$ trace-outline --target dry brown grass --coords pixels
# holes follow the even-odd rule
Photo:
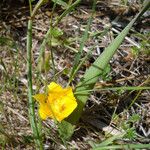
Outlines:
[[[14,15],[3,15],[1,28],[0,37],[10,38],[9,39],[10,44],[7,42],[0,46],[0,60],[1,58],[0,67],[0,131],[4,131],[0,135],[0,141],[3,142],[5,149],[34,149],[29,122],[28,115],[27,88],[26,55],[25,45],[26,39],[26,28],[27,22],[20,18],[14,19],[18,12],[22,12],[21,8],[19,11],[14,13]],[[130,126],[134,126],[138,135],[134,138],[134,142],[149,143],[150,129],[150,104],[149,99],[150,95],[150,91],[147,90],[134,92],[126,91],[119,92],[115,91],[106,91],[94,92],[88,101],[83,115],[71,141],[68,144],[70,149],[90,149],[89,141],[99,142],[107,137],[104,133],[108,132],[112,129],[119,133],[122,126],[121,122],[128,120],[132,115],[137,114],[140,116],[140,120],[135,122]],[[150,81],[149,76],[150,70],[149,55],[142,53],[136,56],[131,52],[134,46],[140,46],[141,39],[131,33],[129,37],[124,42],[110,63],[111,67],[111,70],[106,78],[100,81],[96,84],[103,87],[112,86],[140,86],[138,85],[148,86]],[[59,39],[62,44],[53,47],[55,56],[54,58],[58,74],[57,79],[58,82],[65,86],[68,79],[68,73],[73,64],[74,52],[64,46],[65,40],[73,39],[69,46],[78,49],[80,44],[79,39],[82,34],[90,14],[90,10],[85,6],[80,6],[78,9],[63,19],[59,25],[59,27],[65,34]],[[83,73],[104,49],[114,38],[116,33],[111,28],[102,38],[101,35],[92,37],[92,33],[97,32],[102,32],[107,27],[111,26],[111,21],[108,15],[100,9],[97,12],[92,23],[92,27],[90,33],[91,37],[84,48],[85,55],[89,49],[95,44],[95,49],[90,58],[82,67],[73,83],[74,86],[82,76]],[[39,53],[39,46],[43,37],[49,26],[49,17],[50,13],[48,7],[44,13],[41,9],[39,13],[35,18],[35,21],[33,27],[34,31],[33,42],[33,67],[35,68],[37,57]],[[45,149],[65,149],[57,134],[57,129],[52,120],[43,121],[43,138]],[[53,72],[51,66],[50,69],[46,74],[42,73],[39,82],[36,78],[36,72],[33,70],[33,75],[34,91],[43,90],[44,81],[50,82],[53,77]],[[118,115],[118,119],[114,120],[111,118],[115,110]],[[136,96],[135,103],[126,111],[124,111],[131,103]],[[123,27],[113,26],[113,28],[118,31]],[[130,20],[130,17],[124,16],[125,20]],[[47,45],[46,51],[49,52],[49,46]],[[12,46],[15,42],[17,49]],[[143,29],[139,27],[138,32]],[[21,14],[20,16],[24,18],[25,16]],[[134,34],[136,31],[136,27],[133,32]],[[56,17],[57,13],[53,16]],[[120,22],[122,21],[120,17]]]

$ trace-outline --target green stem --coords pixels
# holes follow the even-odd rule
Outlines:
[[[31,54],[32,46],[32,20],[29,20],[28,23],[27,39],[27,67],[28,83],[28,93],[29,109],[29,117],[32,131],[34,136],[37,149],[43,150],[43,147],[38,129],[36,121],[35,111],[34,102],[32,98],[33,91],[32,86],[32,64],[31,60],[32,60]]]
[[[56,72],[55,65],[53,51],[52,46],[52,42],[51,38],[52,40],[52,36],[51,33],[49,39],[50,37],[49,47],[50,45],[50,52],[51,56],[52,64],[54,75],[54,79],[56,80],[55,76]],[[53,27],[51,26],[53,26],[52,23],[54,11],[56,7],[57,2],[56,4],[57,0],[56,0],[53,6],[51,15],[50,24],[50,34],[51,32]],[[43,51],[43,53],[44,53],[44,52]]]
[[[115,149],[115,150],[118,149],[145,149],[150,147],[150,144],[127,144],[129,145],[125,144],[127,145],[124,144],[122,145],[109,145],[95,148],[91,149],[94,150],[107,150],[108,148],[108,150],[112,149],[110,150]]]
[[[74,95],[79,95],[77,94],[84,95],[85,94],[86,95],[88,91],[89,93],[95,91],[110,90],[114,90],[112,91],[117,90],[129,90],[133,91],[138,90],[150,90],[150,87],[142,87],[138,86],[128,87],[130,86],[126,87],[125,86],[121,87],[109,87],[105,88],[97,87],[90,90],[86,90],[75,92],[74,91]]]
[[[97,0],[94,0],[92,8],[92,13],[88,21],[88,23],[85,30],[83,35],[82,38],[80,46],[79,51],[75,56],[75,62],[74,60],[72,71],[71,69],[69,80],[68,85],[71,83],[74,78],[76,74],[80,68],[82,64],[80,63],[82,52],[83,54],[83,49],[86,42],[88,38],[88,32],[89,32],[93,17],[94,13],[95,13],[96,3]]]
[[[32,12],[31,14],[31,18],[35,18],[33,17],[37,14],[36,13],[40,7],[44,2],[44,0],[39,0]],[[31,11],[30,10],[30,12],[31,12]]]

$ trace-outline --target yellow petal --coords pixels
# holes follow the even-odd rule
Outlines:
[[[36,101],[37,99],[37,101],[42,103],[46,101],[47,97],[47,95],[45,94],[37,94],[32,97],[35,98]]]
[[[33,96],[39,103],[39,114],[42,120],[43,118],[44,120],[48,118],[48,117],[52,118],[52,113],[50,107],[47,102],[47,95],[45,94],[37,94]]]
[[[39,109],[39,114],[42,120],[43,119],[44,120],[48,118],[48,117],[52,118],[52,116],[53,116],[49,107],[47,103],[43,104],[40,104]]]
[[[58,94],[56,99],[55,96],[53,98],[53,95],[56,95],[54,94],[49,94],[48,98],[48,102],[51,107],[54,116],[53,117],[57,119],[59,121],[61,121],[70,115],[77,106],[77,104],[76,100],[74,96],[71,88],[66,88],[68,89],[62,89],[62,90],[59,94],[59,96]]]
[[[61,92],[63,89],[60,85],[55,83],[56,82],[51,82],[48,86],[48,88],[49,92],[53,92],[51,93],[56,92]]]
[[[57,120],[60,121],[61,121],[69,116],[74,110],[77,106],[77,102],[73,99],[71,99],[68,97],[69,98],[65,98],[61,100],[66,102],[60,106],[60,112],[57,117]]]
[[[49,105],[47,103],[47,95],[45,94],[37,94],[33,96],[39,103],[39,114],[42,120],[43,118],[44,120],[48,118],[49,117],[53,118],[52,117],[52,115]]]

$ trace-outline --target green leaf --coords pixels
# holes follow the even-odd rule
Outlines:
[[[101,75],[101,78],[105,81],[109,81],[111,78],[107,75],[110,73],[111,69],[111,67],[109,63],[103,71]]]
[[[56,38],[62,36],[63,35],[63,31],[59,28],[56,28],[56,27],[51,30],[51,35]]]
[[[136,130],[133,126],[132,128],[128,128],[126,131],[125,139],[126,138],[132,140],[136,138],[137,137]]]
[[[62,43],[62,41],[61,41],[57,38],[52,37],[51,40],[51,44],[53,47],[60,46]]]
[[[64,120],[60,123],[58,123],[58,129],[59,135],[63,142],[65,144],[67,140],[69,140],[72,135],[73,131],[74,131],[75,126],[74,126],[68,122]]]

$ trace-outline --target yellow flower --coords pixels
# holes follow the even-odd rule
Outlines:
[[[65,118],[69,116],[74,110],[77,106],[77,103],[72,91],[72,88],[70,87],[64,89],[59,85],[54,82],[53,82],[48,85],[48,94],[37,94],[33,96],[39,103],[39,114],[42,119],[47,119],[49,117],[55,119],[60,122]]]

